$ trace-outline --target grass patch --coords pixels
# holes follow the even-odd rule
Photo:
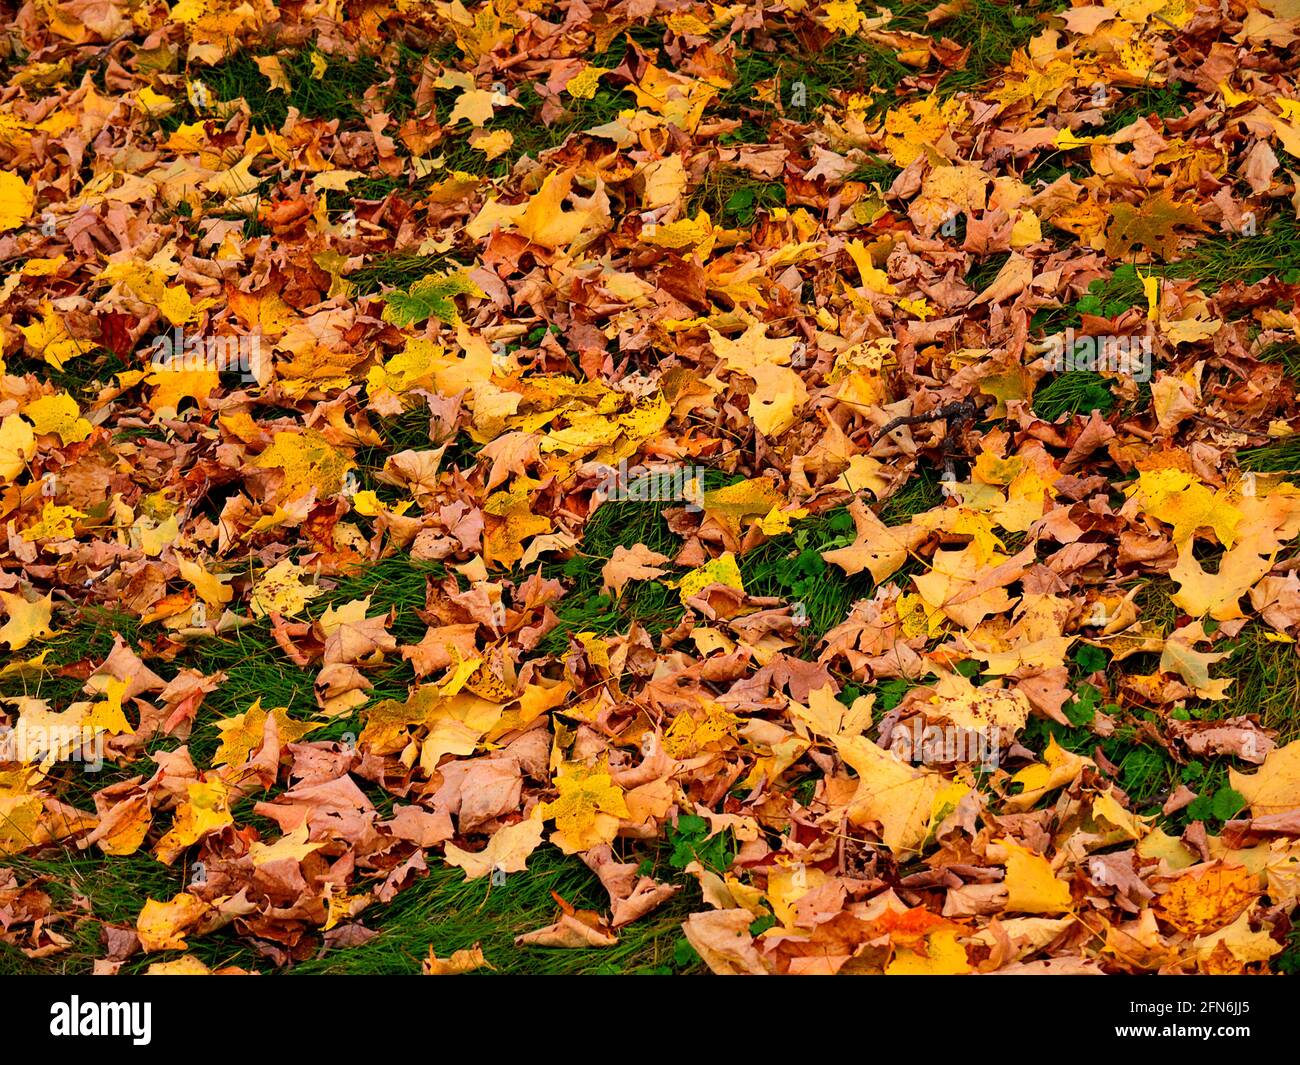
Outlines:
[[[882,190],[887,190],[902,170],[897,165],[886,159],[878,157],[872,157],[866,162],[859,166],[846,177],[845,181],[857,181],[868,185],[875,186]]]
[[[935,472],[929,466],[918,466],[904,486],[884,501],[878,512],[880,519],[888,526],[904,524],[914,516],[937,507],[944,499],[939,480]]]
[[[940,82],[940,91],[946,94],[981,87],[996,77],[1009,63],[1014,52],[1027,46],[1032,38],[1043,29],[1042,17],[1066,6],[1056,0],[1031,2],[1023,4],[1001,3],[996,0],[969,0],[959,6],[953,17],[940,22],[931,27],[919,26],[915,32],[927,32],[938,38],[946,37],[970,48],[962,68],[946,72]],[[909,5],[902,9],[904,15],[930,14],[928,4]]]
[[[602,84],[591,99],[574,98],[564,94],[565,110],[549,125],[538,118],[544,102],[529,82],[523,82],[514,88],[513,97],[519,106],[500,108],[485,128],[490,132],[504,130],[513,134],[513,144],[502,156],[488,162],[484,153],[470,146],[467,139],[468,130],[455,134],[437,147],[444,157],[446,170],[458,170],[501,178],[509,173],[520,158],[526,155],[534,157],[560,146],[573,134],[611,122],[623,111],[636,109],[636,99],[633,95]],[[439,121],[446,121],[456,102],[441,93],[436,109]]]
[[[1092,135],[1110,135],[1118,132],[1140,119],[1153,116],[1163,119],[1181,118],[1188,106],[1188,94],[1184,82],[1172,81],[1162,85],[1148,83],[1123,93],[1119,104],[1108,112],[1103,122]],[[1118,91],[1116,86],[1106,85],[1107,95]]]
[[[663,511],[674,503],[650,501],[609,501],[600,505],[585,527],[580,553],[563,563],[557,563],[544,568],[546,575],[566,580],[566,595],[553,608],[560,623],[542,642],[538,650],[551,654],[563,654],[573,633],[590,632],[604,636],[627,632],[634,619],[654,636],[678,623],[684,611],[677,592],[658,581],[629,581],[617,603],[603,591],[602,569],[617,547],[629,548],[640,543],[671,558],[681,546],[664,521]]]
[[[965,284],[977,293],[984,291],[996,278],[1010,258],[1010,252],[999,252],[987,256],[973,267],[965,278]],[[959,227],[964,231],[965,217],[963,215],[959,222]]]
[[[1085,414],[1095,410],[1107,415],[1115,404],[1115,398],[1105,377],[1092,371],[1068,371],[1057,376],[1045,386],[1035,391],[1032,407],[1035,414],[1046,421],[1053,422],[1064,414]]]
[[[462,870],[439,866],[388,903],[365,912],[359,920],[380,934],[364,944],[298,963],[292,971],[295,975],[340,974],[418,973],[431,944],[440,958],[480,943],[488,961],[501,973],[573,975],[699,971],[698,962],[676,963],[681,921],[700,904],[698,889],[690,886],[652,914],[619,931],[619,942],[615,947],[576,950],[515,947],[514,936],[551,924],[558,912],[551,891],[575,907],[608,911],[608,898],[595,877],[580,860],[545,847],[530,858],[526,873],[510,874],[503,885],[493,886],[488,877],[466,882]]]
[[[844,507],[800,521],[790,532],[771,539],[739,559],[746,590],[753,596],[775,596],[790,602],[798,617],[807,618],[801,633],[805,653],[831,628],[846,617],[853,603],[870,591],[871,581],[868,573],[848,577],[825,562],[820,552],[849,545],[855,538],[853,519]]]
[[[292,107],[306,119],[357,121],[361,116],[356,104],[371,87],[395,75],[400,85],[405,63],[401,61],[391,67],[383,64],[377,56],[363,54],[352,60],[324,54],[312,46],[277,56],[289,89],[274,88],[255,62],[258,57],[242,51],[203,71],[199,78],[218,101],[230,102],[241,98],[247,102],[255,127],[276,130],[282,128]],[[416,53],[404,53],[407,62]]]
[[[685,213],[692,218],[701,210],[706,211],[714,222],[729,227],[751,225],[760,211],[766,211],[786,205],[786,190],[781,182],[766,182],[739,171],[725,167],[714,167],[706,173],[704,180],[694,193]]]
[[[298,975],[329,974],[356,975],[418,973],[431,944],[439,958],[479,943],[498,972],[509,974],[661,974],[703,971],[697,957],[683,947],[681,920],[702,905],[697,886],[689,880],[679,894],[648,916],[619,931],[619,943],[611,948],[576,950],[515,947],[514,936],[548,925],[558,914],[552,891],[576,907],[608,912],[608,898],[594,874],[576,857],[567,857],[547,847],[530,857],[528,871],[509,875],[499,887],[486,878],[467,882],[462,871],[435,861],[430,871],[386,904],[372,906],[356,920],[378,934],[359,946],[316,953],[295,963],[289,971]],[[132,926],[145,899],[168,899],[184,888],[191,873],[181,862],[168,868],[144,852],[104,861],[98,854],[50,847],[36,854],[6,856],[5,863],[23,882],[38,877],[67,923],[54,919],[51,927],[73,940],[68,951],[43,959],[29,959],[16,949],[0,944],[0,975],[85,974],[104,952],[99,933],[101,923]],[[188,951],[211,966],[234,965],[266,971],[270,964],[228,928],[207,936],[191,937]],[[663,881],[675,877],[668,845],[629,844],[625,860],[640,861],[644,869]],[[152,963],[176,959],[180,950],[134,956],[122,972],[141,973]],[[90,914],[77,905],[77,896],[91,900]]]
[[[1293,383],[1300,380],[1300,344],[1293,342],[1280,342],[1267,345],[1256,356],[1261,362],[1281,364],[1286,375]]]
[[[1294,643],[1273,641],[1266,637],[1273,630],[1261,622],[1252,622],[1234,639],[1216,646],[1215,651],[1231,651],[1230,657],[1223,660],[1213,670],[1213,677],[1231,677],[1233,682],[1226,691],[1226,701],[1210,704],[1204,708],[1207,718],[1216,719],[1248,714],[1257,715],[1263,726],[1277,730],[1282,744],[1300,737],[1300,651]]]
[[[404,289],[429,274],[450,268],[459,268],[464,266],[447,254],[421,255],[406,253],[395,253],[378,257],[347,276],[347,280],[353,285],[357,298],[376,295],[386,288]]]
[[[1239,450],[1236,455],[1238,463],[1245,470],[1260,473],[1300,473],[1300,438],[1292,437],[1267,445]]]

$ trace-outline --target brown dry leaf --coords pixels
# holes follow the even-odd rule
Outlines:
[[[629,548],[615,547],[610,559],[601,570],[603,589],[617,599],[630,580],[653,580],[662,577],[666,571],[663,567],[671,561],[666,556],[651,550],[641,543]]]

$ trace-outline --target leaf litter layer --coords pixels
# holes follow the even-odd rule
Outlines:
[[[0,503],[6,536],[1,560],[0,969],[55,972],[657,972],[780,973],[1291,972],[1300,962],[1291,917],[1300,898],[1299,471],[1296,13],[1282,3],[924,4],[431,3],[26,3],[0,47]]]

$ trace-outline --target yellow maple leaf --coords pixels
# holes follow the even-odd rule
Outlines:
[[[1259,770],[1251,775],[1229,768],[1229,785],[1244,797],[1253,814],[1260,817],[1292,810],[1300,806],[1300,740],[1270,750]]]
[[[0,233],[19,227],[30,217],[35,203],[35,197],[30,187],[19,175],[6,171],[0,171]]]
[[[1257,931],[1251,928],[1251,911],[1247,908],[1232,923],[1215,932],[1195,939],[1192,946],[1201,972],[1211,975],[1240,975],[1246,972],[1246,965],[1264,962],[1286,949],[1272,935],[1267,921]]]
[[[640,234],[640,240],[656,246],[678,251],[689,248],[704,257],[710,253],[720,231],[715,229],[707,212],[701,210],[694,219],[682,218],[668,224],[653,224],[643,227]]]
[[[84,721],[86,727],[102,730],[113,735],[124,735],[135,731],[123,712],[122,701],[128,687],[127,682],[110,676],[106,681],[105,700],[95,704],[87,711]]]
[[[847,35],[855,34],[866,18],[852,0],[829,0],[824,7],[824,12],[820,21],[829,30],[842,32]]]
[[[37,434],[43,435],[51,433],[57,434],[64,445],[79,442],[89,436],[93,430],[91,423],[80,415],[80,410],[74,398],[66,393],[56,393],[33,400],[21,408],[23,414],[32,421]]]
[[[1121,838],[1136,841],[1141,840],[1150,831],[1146,823],[1155,819],[1136,815],[1124,808],[1114,796],[1114,788],[1092,801],[1092,815],[1095,821],[1113,826]]]
[[[913,577],[913,583],[929,607],[942,613],[963,628],[972,629],[989,615],[1002,613],[1011,608],[1015,601],[1006,591],[1006,586],[1019,577],[1023,569],[1020,560],[1027,557],[1023,554],[1011,557],[983,550],[977,541],[958,551],[942,550],[935,553],[930,571]]]
[[[157,304],[159,310],[172,326],[184,325],[194,320],[200,312],[215,303],[214,299],[202,299],[195,304],[184,285],[174,285],[165,288]]]
[[[1006,839],[999,841],[1007,853],[1005,860],[1006,874],[1004,882],[1008,893],[1006,908],[1007,912],[1042,913],[1057,913],[1072,910],[1072,903],[1069,884],[1057,878],[1047,859]]]
[[[38,521],[22,530],[22,535],[27,541],[34,542],[49,539],[66,539],[75,537],[75,521],[86,517],[85,513],[74,507],[57,505],[48,501],[43,504],[42,513]]]
[[[958,933],[952,929],[945,928],[937,930],[926,937],[925,953],[905,947],[897,948],[885,970],[886,975],[962,975],[972,971],[965,948],[957,939]]]
[[[324,842],[308,843],[309,827],[306,820],[296,828],[272,844],[256,841],[251,844],[248,854],[255,866],[261,866],[274,861],[289,860],[300,862],[309,855],[324,846]]]
[[[39,259],[30,259],[24,263],[21,272],[24,277],[47,277],[57,275],[60,270],[68,261],[67,256],[61,254],[49,258]]]
[[[544,830],[542,816],[534,816],[499,829],[493,835],[484,849],[476,852],[467,851],[449,842],[443,847],[446,864],[464,869],[466,880],[479,879],[498,869],[506,873],[526,871],[526,860],[541,843]]]
[[[20,326],[27,348],[35,355],[40,357],[57,370],[62,370],[68,360],[79,356],[90,349],[91,345],[80,341],[71,336],[62,318],[53,308],[49,301],[44,301],[39,305],[40,319],[27,326]]]
[[[298,318],[297,313],[287,304],[276,290],[269,287],[254,293],[246,293],[236,290],[230,292],[227,298],[227,306],[247,330],[272,338],[280,337]]]
[[[12,650],[18,650],[26,646],[34,639],[41,639],[55,634],[50,625],[52,614],[52,593],[35,600],[28,600],[21,591],[13,592],[0,591],[0,600],[9,618],[0,629],[0,642],[4,643]]]
[[[323,590],[313,584],[303,582],[311,573],[286,557],[260,576],[254,583],[249,605],[253,613],[259,617],[274,613],[289,617],[298,616],[304,611],[309,600],[323,594]]]
[[[215,369],[182,369],[163,368],[149,374],[145,382],[156,387],[149,400],[153,410],[161,416],[175,416],[181,401],[187,398],[194,399],[201,407],[206,405],[207,397],[219,386],[219,372]]]
[[[36,454],[36,436],[30,424],[17,414],[10,414],[0,420],[0,480],[11,481],[18,477],[27,466],[28,461]]]
[[[765,894],[774,916],[787,928],[795,928],[796,912],[793,905],[805,895],[830,879],[825,872],[816,868],[779,866],[768,874]]]
[[[789,705],[790,710],[796,719],[806,724],[813,732],[830,739],[843,735],[858,736],[872,723],[876,695],[872,694],[858,696],[850,707],[846,707],[836,696],[833,685],[828,683],[819,688],[811,690],[807,696],[808,706],[804,706],[791,699]]]
[[[534,513],[527,486],[517,482],[511,490],[494,493],[483,505],[483,513],[491,518],[484,536],[484,560],[494,566],[510,567],[523,557],[523,540],[549,531],[552,527],[551,519],[542,514]]]
[[[233,816],[230,810],[230,788],[223,780],[218,778],[208,781],[197,781],[186,786],[186,797],[178,806],[171,828],[155,845],[154,852],[160,862],[168,866],[186,849],[207,835],[220,830],[233,823]]]
[[[486,159],[490,161],[499,157],[511,148],[514,143],[514,135],[511,131],[503,129],[490,132],[476,128],[469,136],[468,141],[472,148],[485,153]]]
[[[785,504],[785,499],[771,478],[755,477],[719,489],[705,490],[698,502],[708,518],[714,521],[725,530],[733,542],[738,543],[747,524],[759,521],[775,509]]]
[[[860,240],[853,239],[847,243],[846,248],[858,271],[863,285],[870,290],[882,295],[892,296],[897,294],[897,288],[889,281],[887,272],[878,268],[873,264],[870,251]]]
[[[181,577],[192,585],[206,604],[219,609],[232,600],[234,591],[225,585],[230,579],[230,575],[223,574],[219,575],[212,574],[199,563],[177,556],[176,563]]]
[[[570,195],[576,171],[568,169],[554,172],[547,176],[535,195],[526,204],[504,205],[495,200],[489,201],[466,228],[468,234],[475,237],[485,236],[498,226],[510,226],[531,241],[545,248],[582,247],[608,229],[611,223],[608,209],[601,191],[571,210],[564,210],[563,203]]]
[[[483,127],[493,118],[495,107],[503,103],[508,104],[515,103],[510,98],[491,89],[485,90],[467,88],[461,93],[446,122],[446,126],[454,126],[458,121],[465,120],[475,127]]]
[[[935,685],[935,694],[925,709],[927,715],[945,719],[957,728],[997,735],[1006,732],[1002,739],[1007,742],[1023,727],[1028,718],[1030,707],[1028,699],[1018,688],[1000,688],[990,683],[978,687],[959,673],[943,673]]]
[[[893,109],[887,114],[884,124],[884,138],[887,149],[900,166],[906,166],[920,156],[927,145],[933,146],[955,125],[964,119],[967,108],[965,103],[956,97],[943,101],[935,94],[923,100],[909,103]]]
[[[861,736],[840,735],[833,740],[841,757],[858,774],[858,788],[849,806],[849,819],[859,825],[880,822],[881,838],[893,853],[916,856],[929,835],[931,822],[936,810],[936,801],[950,784],[942,775],[928,768],[910,766],[896,756]]]
[[[569,79],[564,86],[565,91],[572,97],[582,99],[590,99],[594,98],[601,77],[613,69],[589,64]]]
[[[180,892],[170,900],[163,902],[152,899],[146,901],[137,919],[136,932],[139,938],[141,948],[146,952],[166,950],[184,950],[187,946],[185,935],[211,908],[209,904],[187,892]]]
[[[537,807],[539,817],[555,821],[556,829],[549,838],[566,854],[578,853],[613,840],[618,830],[620,819],[629,816],[623,790],[614,783],[604,762],[592,767],[579,763],[564,763],[553,778],[559,798]]]
[[[911,554],[930,536],[930,531],[912,523],[898,526],[887,526],[858,497],[850,502],[849,511],[856,525],[855,542],[847,547],[822,552],[823,560],[838,566],[851,576],[867,569],[877,584],[882,583],[906,563]]]
[[[315,489],[318,499],[324,499],[338,494],[342,489],[347,472],[357,464],[345,451],[335,447],[318,432],[307,429],[301,432],[277,432],[271,445],[254,460],[253,465],[259,468],[278,468],[284,471],[284,481],[280,494],[283,499],[296,499]]]
[[[1260,894],[1258,875],[1239,865],[1216,863],[1209,867],[1187,872],[1172,882],[1166,892],[1160,896],[1155,905],[1161,919],[1182,932],[1202,934],[1217,930],[1235,920]]]
[[[313,723],[297,721],[289,716],[287,708],[278,706],[268,710],[263,708],[259,697],[245,712],[216,721],[216,726],[221,735],[221,743],[213,757],[212,766],[240,766],[256,751],[262,747],[268,718],[274,718],[279,743],[283,746],[297,741],[321,726]]]
[[[1019,794],[1005,798],[1008,808],[1017,811],[1031,809],[1046,793],[1077,780],[1085,767],[1094,765],[1093,760],[1072,753],[1059,746],[1053,736],[1044,755],[1045,762],[1024,767],[1012,777],[1011,783],[1020,785],[1023,789]]]
[[[798,341],[796,337],[770,338],[766,335],[768,326],[764,323],[755,321],[749,324],[742,335],[733,341],[709,326],[707,330],[711,345],[723,366],[730,370],[752,375],[754,368],[761,366],[789,366]]]
[[[104,854],[117,856],[133,854],[140,849],[152,824],[152,816],[148,796],[142,793],[138,793],[122,800],[113,807],[111,819],[106,826],[102,821],[95,835],[95,844]]]
[[[694,133],[699,124],[706,106],[718,94],[718,88],[704,81],[649,64],[638,82],[630,86],[637,99],[638,106],[654,112],[686,133]]]
[[[1181,545],[1189,540],[1198,529],[1207,528],[1214,532],[1220,543],[1229,548],[1233,546],[1237,527],[1242,517],[1241,511],[1229,501],[1223,491],[1213,491],[1186,471],[1169,467],[1143,471],[1134,490],[1140,495],[1139,505],[1143,512],[1174,527],[1173,539],[1176,545]]]
[[[720,556],[688,572],[678,581],[670,583],[669,587],[676,587],[683,605],[692,597],[714,583],[720,583],[744,592],[742,576],[733,552],[725,552]]]
[[[801,377],[791,369],[770,365],[760,365],[748,371],[756,386],[750,397],[748,413],[756,429],[767,438],[778,438],[796,423],[796,411],[808,401],[808,391]]]
[[[1222,554],[1216,573],[1207,572],[1195,556],[1190,539],[1179,547],[1177,564],[1169,570],[1169,576],[1180,585],[1171,600],[1189,615],[1198,618],[1208,615],[1221,621],[1244,617],[1239,600],[1272,568],[1272,557],[1262,557],[1254,551],[1249,543],[1243,542]]]

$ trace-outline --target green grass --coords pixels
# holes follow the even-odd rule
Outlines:
[[[1300,473],[1300,437],[1290,437],[1275,443],[1259,447],[1242,449],[1236,453],[1237,462],[1243,469],[1259,473]]]
[[[739,561],[747,593],[756,596],[775,596],[786,600],[807,622],[801,630],[802,652],[807,657],[826,631],[845,619],[854,602],[870,593],[871,581],[867,573],[848,577],[822,559],[820,552],[849,545],[855,538],[853,521],[845,507],[798,521],[789,533],[771,539],[756,549],[741,556]]]
[[[1094,410],[1107,414],[1115,404],[1115,398],[1105,377],[1092,371],[1068,371],[1055,377],[1047,384],[1036,391],[1033,399],[1032,408],[1035,414],[1047,421],[1053,422],[1064,414],[1086,414]]]
[[[1113,318],[1134,307],[1147,305],[1141,277],[1154,276],[1171,279],[1195,279],[1200,290],[1211,296],[1223,284],[1235,281],[1245,285],[1255,284],[1272,275],[1288,284],[1300,282],[1300,221],[1285,214],[1261,221],[1261,229],[1253,237],[1221,232],[1200,240],[1171,262],[1145,264],[1140,267],[1128,263],[1118,266],[1109,277],[1093,281],[1087,294],[1072,305],[1038,310],[1032,321],[1032,328],[1053,332],[1081,325],[1083,314]],[[1275,352],[1273,358],[1283,358]]]
[[[883,101],[910,72],[891,51],[862,38],[839,35],[817,50],[789,37],[773,39],[776,51],[744,50],[737,55],[735,82],[719,94],[716,107],[721,116],[740,120],[754,135],[771,133],[771,123],[779,117],[799,122],[811,121],[821,107],[837,103],[841,94],[881,92]],[[759,98],[759,87],[766,84],[778,98],[767,102]],[[879,104],[872,110],[884,110]]]
[[[1300,222],[1280,214],[1253,236],[1218,234],[1200,241],[1175,262],[1145,266],[1121,265],[1108,277],[1092,282],[1088,293],[1071,306],[1038,311],[1031,324],[1049,336],[1069,327],[1080,327],[1084,315],[1113,319],[1133,307],[1146,304],[1141,278],[1152,274],[1168,278],[1195,278],[1200,289],[1210,295],[1230,280],[1252,285],[1271,275],[1289,283],[1300,279]],[[1096,373],[1076,370],[1058,374],[1037,389],[1031,406],[1037,415],[1051,422],[1066,413],[1111,412],[1116,402],[1105,377]],[[1259,472],[1290,472],[1300,468],[1300,446],[1291,440],[1238,452],[1241,467]],[[1263,353],[1266,360],[1281,362],[1293,380],[1300,367],[1300,355],[1288,346],[1279,345]],[[1144,401],[1150,386],[1143,384],[1141,397]]]
[[[2,864],[13,871],[21,883],[38,878],[38,887],[50,895],[57,914],[48,923],[54,931],[73,940],[69,950],[43,959],[29,959],[16,948],[0,943],[0,976],[48,974],[87,974],[96,959],[107,953],[100,939],[101,922],[134,927],[139,910],[147,898],[168,899],[184,887],[184,872],[179,866],[168,868],[145,853],[105,859],[97,852],[79,852],[75,848],[49,847],[36,854],[6,855]],[[226,950],[252,962],[252,952],[246,947],[227,945]],[[76,896],[90,901],[90,914],[77,905]]]
[[[227,102],[242,98],[246,101],[255,124],[264,129],[280,130],[293,107],[306,119],[354,121],[361,116],[356,104],[371,87],[382,83],[395,76],[399,86],[409,79],[415,53],[405,50],[398,55],[396,67],[391,67],[376,55],[363,54],[352,60],[328,55],[310,47],[277,55],[290,89],[272,88],[270,79],[261,73],[254,55],[241,51],[217,64],[196,73],[218,101]],[[316,76],[315,63],[325,63],[323,74]]]
[[[361,945],[318,953],[318,939],[311,953],[287,970],[295,975],[330,974],[357,975],[418,973],[431,944],[440,959],[479,943],[496,971],[507,974],[555,974],[666,973],[700,971],[701,965],[680,947],[682,919],[703,904],[693,880],[658,910],[619,931],[617,946],[577,950],[515,947],[513,937],[548,925],[559,915],[552,890],[576,908],[609,912],[609,899],[595,876],[579,859],[545,847],[530,858],[528,871],[509,875],[504,885],[493,886],[487,877],[467,882],[462,871],[434,860],[429,871],[387,904],[375,904],[353,920],[378,934]],[[99,922],[132,927],[145,898],[168,899],[185,887],[188,872],[180,862],[168,868],[144,853],[103,860],[98,855],[51,847],[36,855],[6,856],[5,863],[23,882],[36,877],[66,918],[52,922],[54,930],[73,939],[70,950],[45,959],[29,960],[16,949],[0,944],[0,975],[85,973],[105,952],[99,938]],[[188,952],[213,967],[231,964],[267,972],[274,967],[228,929],[189,940]],[[666,846],[628,848],[627,860],[642,861],[662,880],[675,874],[665,863]],[[133,957],[121,971],[140,974],[152,963],[173,960],[185,952],[166,951]],[[74,929],[72,921],[86,915],[74,905],[74,894],[91,900],[93,918]]]
[[[891,526],[905,523],[915,515],[932,509],[940,504],[944,497],[937,474],[929,466],[918,466],[903,486],[880,505],[878,515],[885,524]]]
[[[1268,344],[1258,352],[1256,357],[1262,362],[1280,364],[1288,378],[1293,382],[1300,382],[1300,344],[1293,341]]]
[[[663,973],[699,970],[698,963],[678,964],[675,957],[683,918],[702,904],[693,882],[652,914],[618,931],[619,943],[610,948],[556,949],[514,946],[514,936],[549,925],[559,915],[552,891],[577,908],[608,912],[609,899],[596,878],[577,857],[567,858],[545,847],[530,858],[527,872],[507,875],[504,885],[493,886],[487,877],[467,882],[461,870],[440,865],[385,905],[363,912],[360,921],[380,934],[364,944],[301,962],[292,969],[294,975],[416,973],[431,944],[440,959],[480,943],[486,959],[501,973],[565,975]]]
[[[43,381],[75,396],[89,399],[118,374],[132,367],[127,361],[107,349],[87,342],[84,353],[67,361],[60,370],[42,360],[20,353],[8,361],[8,372],[21,374],[36,373]]]
[[[490,132],[504,130],[511,133],[515,140],[506,153],[489,162],[484,153],[472,147],[467,140],[468,128],[457,132],[439,144],[436,150],[443,155],[446,169],[496,177],[504,177],[523,156],[535,158],[564,144],[572,134],[612,122],[621,111],[636,109],[636,98],[630,93],[614,88],[603,81],[591,99],[574,98],[564,94],[560,97],[565,110],[549,124],[541,121],[539,117],[543,102],[528,80],[514,86],[509,94],[519,106],[498,108],[485,128]],[[440,121],[445,121],[455,104],[454,98],[443,92],[438,100],[437,113]]]
[[[928,29],[917,28],[915,32],[929,32],[933,36],[950,38],[970,49],[964,64],[960,69],[948,71],[940,81],[940,90],[945,93],[984,86],[1009,64],[1012,55],[1016,50],[1025,48],[1033,37],[1045,28],[1043,16],[1057,11],[1066,5],[1058,0],[1034,0],[1023,4],[1001,3],[996,0],[969,0],[958,6],[953,18],[943,20]],[[929,5],[923,3],[905,7],[906,12],[930,11]]]
[[[918,71],[903,64],[893,50],[856,35],[835,34],[820,47],[796,35],[771,35],[772,49],[762,51],[751,42],[737,50],[735,82],[719,96],[718,107],[723,115],[743,122],[737,141],[760,140],[778,117],[806,123],[825,105],[837,103],[841,96],[854,92],[872,96],[869,113],[878,118],[894,103],[895,90]],[[960,68],[943,71],[937,89],[943,95],[987,85],[1044,25],[1041,17],[1064,6],[1057,0],[1017,5],[989,0],[973,0],[957,7],[952,17],[930,26],[928,19],[933,4],[895,0],[887,5],[893,16],[888,30],[921,33],[936,40],[949,39],[969,49]],[[765,83],[774,83],[780,103],[758,101],[756,88]],[[803,86],[802,97],[795,97],[796,86]]]
[[[1129,126],[1138,119],[1154,116],[1163,119],[1173,119],[1181,117],[1189,106],[1187,87],[1184,82],[1172,81],[1163,85],[1148,83],[1128,91],[1114,86],[1107,86],[1108,97],[1113,101],[1115,94],[1119,94],[1120,100],[1109,108],[1102,124],[1087,131],[1088,135],[1111,135]]]
[[[1215,719],[1248,714],[1257,716],[1262,726],[1278,730],[1279,742],[1285,743],[1300,737],[1300,651],[1295,643],[1272,641],[1265,635],[1274,631],[1262,622],[1250,622],[1238,636],[1215,647],[1216,652],[1231,651],[1231,656],[1217,664],[1211,674],[1215,677],[1231,677],[1234,683],[1226,691],[1227,699],[1206,708],[1209,717]]]
[[[871,157],[868,161],[862,164],[846,176],[845,181],[857,181],[884,190],[888,189],[901,171],[899,167],[889,160],[877,157]]]
[[[635,620],[654,636],[676,624],[685,612],[677,592],[656,581],[629,581],[617,603],[603,592],[601,570],[617,547],[630,548],[639,543],[672,558],[681,543],[670,531],[662,514],[667,507],[681,504],[655,501],[608,501],[599,506],[585,527],[578,554],[567,561],[543,567],[546,575],[565,579],[566,594],[553,608],[560,623],[538,646],[543,653],[560,654],[567,648],[571,634],[588,631],[604,636],[627,632]],[[718,476],[711,473],[704,481],[708,486]]]
[[[730,227],[751,225],[759,212],[786,205],[786,189],[779,181],[766,182],[730,168],[720,166],[710,168],[693,194],[686,211],[686,216],[695,217],[701,209],[707,212],[714,223]]]
[[[1041,755],[1051,738],[1070,751],[1092,757],[1097,747],[1118,769],[1117,781],[1143,816],[1156,816],[1167,831],[1179,833],[1194,819],[1204,820],[1212,832],[1233,814],[1231,795],[1217,793],[1227,790],[1227,769],[1254,771],[1254,766],[1231,757],[1195,758],[1180,763],[1141,726],[1145,723],[1161,733],[1170,709],[1146,709],[1139,705],[1106,705],[1098,693],[1095,706],[1110,715],[1119,727],[1107,738],[1094,733],[1087,717],[1073,718],[1085,723],[1067,727],[1035,717],[1021,735],[1020,743]],[[1188,699],[1186,712],[1171,713],[1180,719],[1214,721],[1240,715],[1255,715],[1264,727],[1278,730],[1279,745],[1300,737],[1300,656],[1294,644],[1270,641],[1264,624],[1252,621],[1237,638],[1219,641],[1211,650],[1231,654],[1211,668],[1213,678],[1232,678],[1225,701]],[[1180,611],[1170,598],[1175,588],[1169,578],[1143,579],[1135,601],[1140,618],[1168,636],[1178,624]],[[1160,654],[1152,652],[1130,657],[1121,665],[1110,663],[1104,669],[1112,692],[1117,691],[1124,675],[1158,670]],[[1196,807],[1165,816],[1160,809],[1168,795],[1184,783],[1206,799]],[[1076,670],[1076,691],[1083,691],[1082,670]]]
[[[987,256],[972,268],[965,278],[966,285],[977,293],[984,291],[995,279],[1010,258],[1010,252],[999,252]],[[964,239],[965,219],[964,215],[957,220],[958,227],[961,232],[960,237],[954,239]]]
[[[355,296],[362,297],[376,295],[386,288],[404,288],[431,273],[464,266],[446,254],[422,255],[398,252],[377,257],[347,276],[347,280],[355,287]]]
[[[347,190],[327,190],[326,195],[327,206],[332,219],[353,208],[354,204],[361,201],[381,201],[393,194],[408,198],[418,196],[424,186],[432,180],[431,175],[411,182],[406,176],[368,175],[350,182]]]

